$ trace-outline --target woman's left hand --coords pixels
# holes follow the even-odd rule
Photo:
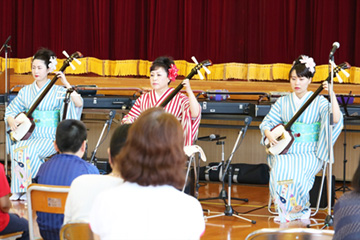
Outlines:
[[[71,86],[67,80],[64,73],[60,71],[54,73],[56,74],[56,75],[61,81],[66,88],[71,88]]]
[[[333,101],[332,102],[333,120],[333,121],[335,124],[339,122],[341,118],[342,113],[341,113],[339,105],[337,100],[336,100],[336,96],[335,92],[332,92],[333,97],[335,100]],[[322,84],[324,90],[328,91],[328,89],[329,85],[327,81],[323,81]]]
[[[327,91],[328,91],[328,83],[329,82],[325,81],[323,82],[322,83],[323,89]]]
[[[190,84],[190,83],[189,79],[184,79],[182,83],[186,90],[186,92],[192,91]]]

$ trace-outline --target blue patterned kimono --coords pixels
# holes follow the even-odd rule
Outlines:
[[[330,105],[329,101],[322,96],[317,96],[291,127],[291,131],[295,136],[295,141],[286,154],[278,155],[268,155],[267,160],[271,170],[270,175],[270,183],[269,185],[271,197],[274,202],[280,217],[280,221],[283,222],[304,218],[310,214],[309,192],[313,185],[315,176],[320,170],[324,162],[329,160],[327,141],[328,143],[329,109]],[[259,127],[263,137],[266,129],[270,130],[278,124],[286,124],[314,92],[309,92],[303,97],[304,101],[297,106],[295,105],[297,96],[293,93],[278,99],[262,122]],[[343,116],[340,120],[332,129],[332,140],[334,144],[341,131],[343,124]],[[260,141],[264,146],[264,138]]]
[[[64,98],[67,90],[62,86],[54,85],[45,96],[32,115],[35,123],[35,128],[29,139],[12,143],[7,133],[7,150],[10,154],[11,162],[11,192],[14,193],[26,192],[27,187],[36,175],[45,158],[56,153],[53,144],[55,138],[56,128],[59,121],[62,120],[62,116],[64,105]],[[37,86],[35,82],[22,88],[6,109],[5,116],[5,121],[9,115],[15,117],[19,113],[28,111],[37,98],[50,82],[49,80],[40,90]],[[80,119],[83,107],[77,108],[71,100],[68,105],[67,119]]]

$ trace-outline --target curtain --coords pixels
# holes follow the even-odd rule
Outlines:
[[[29,58],[41,47],[47,47],[55,51],[58,57],[63,57],[61,53],[64,49],[70,54],[76,51],[82,52],[84,56],[106,60],[145,60],[152,61],[157,57],[163,55],[171,56],[176,60],[191,62],[191,57],[195,55],[199,62],[209,58],[215,63],[250,63],[261,64],[284,63],[289,64],[302,53],[312,56],[317,64],[327,64],[332,43],[336,41],[340,42],[340,48],[335,54],[335,60],[339,63],[347,60],[352,66],[360,66],[360,3],[354,0],[232,0],[82,0],[2,0],[0,15],[1,22],[0,45],[11,35],[11,58]]]

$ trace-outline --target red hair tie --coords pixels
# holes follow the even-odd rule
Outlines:
[[[178,73],[179,69],[174,65],[176,64],[171,64],[171,66],[168,71],[168,77],[172,82],[175,81],[175,80],[178,75]]]

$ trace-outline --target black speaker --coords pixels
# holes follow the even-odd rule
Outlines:
[[[110,165],[108,161],[99,161],[101,160],[97,161],[97,165],[96,165],[101,175],[102,174],[109,174],[112,170]]]
[[[320,193],[321,181],[322,177],[320,176],[316,176],[315,179],[313,187],[310,191],[310,201],[311,207],[316,207],[318,197],[319,191]],[[328,206],[327,193],[327,177],[325,177],[324,181],[323,190],[321,196],[319,208],[324,208]],[[331,204],[332,208],[334,206],[335,194],[335,177],[336,176],[332,175],[332,181],[331,186],[332,184],[331,191]]]

